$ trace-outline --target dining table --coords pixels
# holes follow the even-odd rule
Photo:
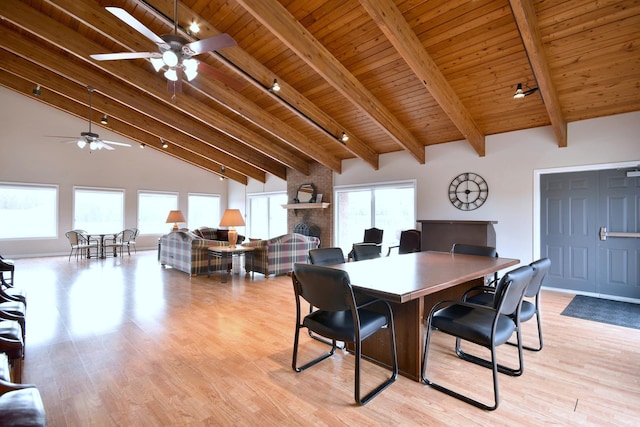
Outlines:
[[[458,300],[469,288],[485,284],[485,277],[499,271],[519,264],[521,260],[508,258],[458,254],[446,252],[425,251],[332,265],[330,267],[347,271],[353,289],[387,301],[392,305],[395,328],[399,370],[401,374],[420,382],[425,330],[425,319],[435,304],[443,300]],[[363,356],[382,365],[390,366],[390,344],[385,334],[377,334],[362,343]]]
[[[115,240],[118,233],[107,233],[100,232],[96,233],[87,233],[87,239],[88,241],[92,239],[96,240],[98,243],[98,254],[99,258],[104,259],[107,255],[106,251],[105,238],[109,237],[110,238]],[[117,256],[117,250],[115,246],[113,246],[113,257]],[[88,258],[90,258],[90,253],[88,253]]]

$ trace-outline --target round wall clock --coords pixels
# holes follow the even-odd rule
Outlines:
[[[449,198],[452,204],[458,209],[468,211],[477,209],[485,202],[488,196],[488,185],[484,179],[476,173],[466,172],[455,177],[451,182],[449,188]]]

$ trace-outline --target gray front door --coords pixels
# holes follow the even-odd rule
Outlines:
[[[600,227],[606,227],[607,231],[640,233],[640,178],[627,178],[625,170],[609,170],[551,174],[541,175],[541,255],[549,257],[553,264],[547,282],[547,286],[576,291],[640,299],[640,238],[610,237],[605,240],[600,240]]]

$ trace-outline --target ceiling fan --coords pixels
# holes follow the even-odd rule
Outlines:
[[[198,74],[198,68],[207,67],[207,72],[214,75],[225,83],[232,85],[237,82],[214,68],[192,57],[205,52],[213,51],[238,45],[231,36],[225,33],[200,40],[191,42],[178,34],[178,4],[176,0],[174,15],[174,33],[158,36],[139,21],[122,8],[114,7],[106,7],[107,10],[128,25],[158,45],[160,52],[130,52],[99,54],[89,55],[95,60],[111,60],[149,58],[156,72],[165,69],[164,75],[168,81],[169,89],[178,93],[181,89],[182,74],[191,82]]]
[[[89,132],[81,132],[80,136],[77,140],[67,141],[69,143],[76,143],[79,148],[82,149],[86,146],[88,146],[90,151],[94,151],[103,149],[110,150],[115,150],[111,145],[130,147],[130,144],[118,142],[109,141],[101,139],[98,134],[91,132],[92,116],[92,94],[95,88],[87,87],[89,94],[89,114],[88,118],[89,124]]]

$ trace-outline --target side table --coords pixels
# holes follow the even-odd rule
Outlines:
[[[212,257],[221,258],[223,265],[227,264],[232,261],[234,256],[238,257],[244,255],[249,257],[252,272],[251,274],[253,280],[253,255],[254,247],[249,247],[237,246],[233,248],[229,246],[214,246],[208,248],[208,277],[210,277],[211,263]],[[228,272],[228,269],[226,273],[222,275],[221,282],[226,284]]]

